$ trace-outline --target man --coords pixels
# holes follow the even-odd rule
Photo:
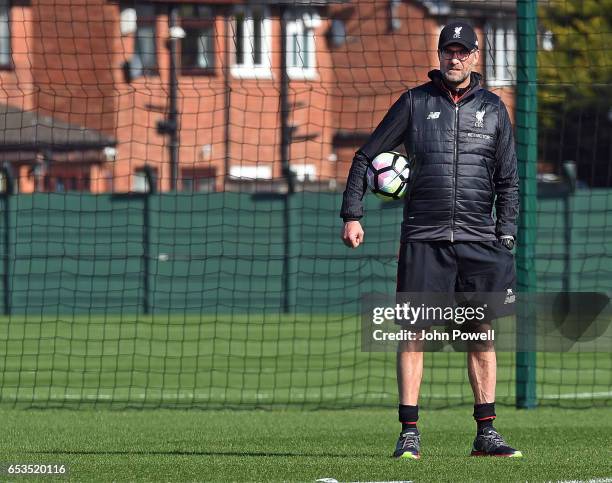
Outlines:
[[[480,86],[481,75],[473,71],[479,60],[478,39],[471,26],[461,21],[446,25],[439,36],[438,51],[440,69],[429,72],[430,82],[405,92],[391,108],[364,146],[356,152],[349,174],[341,211],[344,224],[342,239],[347,246],[356,248],[364,241],[364,232],[359,221],[363,215],[362,199],[366,189],[365,174],[368,162],[382,152],[390,150],[402,143],[414,161],[415,175],[404,205],[397,285],[397,292],[510,292],[515,289],[516,277],[512,249],[514,245],[518,212],[518,175],[512,128],[506,108],[500,98]],[[491,343],[484,347],[468,348],[468,373],[475,400],[473,413],[478,428],[471,455],[521,457],[521,453],[508,445],[493,426],[495,409],[496,357]],[[420,434],[417,428],[419,391],[423,369],[422,341],[400,344],[397,363],[399,399],[399,417],[402,427],[394,457],[420,458]]]

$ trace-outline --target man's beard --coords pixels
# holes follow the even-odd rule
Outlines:
[[[469,71],[463,75],[462,76],[461,78],[457,80],[449,78],[448,75],[449,71],[447,71],[443,73],[443,77],[445,81],[445,82],[452,86],[455,86],[460,84],[466,80],[470,75]]]

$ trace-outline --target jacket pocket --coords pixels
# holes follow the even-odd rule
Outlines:
[[[494,192],[493,175],[491,168],[490,169],[489,164],[486,159],[484,161],[485,167],[487,171],[489,181],[489,185],[492,192]]]
[[[491,192],[490,196],[491,210],[492,210],[495,197],[495,191],[493,177],[493,173],[486,159],[485,158],[484,162],[488,177],[489,183],[490,192]]]

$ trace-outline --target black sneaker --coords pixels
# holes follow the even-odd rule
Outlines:
[[[510,457],[521,458],[523,453],[507,445],[501,435],[492,427],[485,427],[482,431],[478,432],[474,441],[471,456],[487,456]]]
[[[416,429],[408,429],[401,433],[397,443],[396,448],[392,456],[396,458],[420,459],[420,432]]]

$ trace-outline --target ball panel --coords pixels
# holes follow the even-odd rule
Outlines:
[[[393,193],[398,190],[402,186],[403,182],[398,176],[396,172],[386,172],[378,175],[378,182],[379,190],[384,191],[388,193]]]
[[[409,169],[409,165],[408,160],[404,157],[402,156],[397,159],[393,166],[395,170],[399,173],[400,173],[408,169]]]
[[[394,156],[393,153],[385,152],[375,157],[371,164],[375,168],[373,169],[379,170],[393,165]]]
[[[373,193],[379,198],[385,200],[399,199],[405,195],[407,188],[407,184],[410,174],[409,162],[404,156],[399,153],[393,152],[383,152],[377,156],[368,166],[366,173],[366,178],[368,186]]]

